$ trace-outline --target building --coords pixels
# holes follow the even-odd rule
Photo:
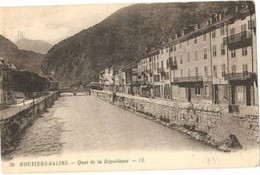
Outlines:
[[[15,66],[8,61],[3,58],[0,58],[0,78],[0,95],[1,101],[0,105],[9,105],[15,103],[15,100],[12,93],[12,86],[11,71],[15,71],[17,70]]]
[[[4,72],[3,74],[4,68],[3,60],[1,57],[0,60],[1,58],[0,63],[0,107],[4,106],[4,96],[3,81],[3,76]]]
[[[230,11],[228,15],[221,12],[217,14],[212,14],[207,22],[200,27],[198,23],[194,28],[182,30],[168,45],[171,49],[170,57],[168,62],[177,63],[175,68],[171,71],[172,77],[171,81],[172,87],[172,98],[181,99],[189,101],[207,101],[216,104],[234,104],[251,106],[257,104],[256,59],[256,45],[255,24],[255,11],[246,3],[241,6],[237,6],[234,11]]]
[[[149,97],[161,98],[192,102],[201,102],[224,105],[229,105],[230,112],[240,106],[258,106],[258,95],[256,55],[256,40],[255,11],[252,2],[239,2],[234,8],[217,12],[209,16],[208,20],[200,24],[196,24],[185,27],[168,40],[155,47],[147,47],[145,54],[141,56],[138,60],[122,68],[123,73],[115,79],[124,80],[121,86],[125,89],[123,92]],[[106,69],[104,75],[109,70]]]

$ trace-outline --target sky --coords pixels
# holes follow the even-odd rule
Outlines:
[[[36,40],[42,40],[50,43],[55,44],[62,40],[94,25],[100,22],[113,13],[119,9],[130,5],[128,4],[109,4],[105,5],[99,4],[92,4],[93,5],[60,6],[26,7],[0,7],[0,34],[4,36],[14,42],[18,41],[18,33],[24,33],[24,37],[29,39]]]

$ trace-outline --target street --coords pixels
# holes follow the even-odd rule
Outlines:
[[[35,121],[33,125],[27,129],[20,139],[19,143],[11,153],[10,157],[29,156],[44,156],[58,154],[62,154],[68,152],[77,152],[95,150],[95,151],[130,150],[167,150],[212,151],[216,151],[215,149],[192,140],[189,137],[167,128],[152,121],[143,118],[132,113],[119,108],[101,100],[93,96],[75,96],[67,94],[54,103],[56,104]]]

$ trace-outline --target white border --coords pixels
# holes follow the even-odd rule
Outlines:
[[[153,175],[157,174],[164,175],[176,175],[174,174],[183,175],[191,175],[189,174],[196,175],[230,175],[234,174],[239,175],[253,175],[260,174],[260,168],[259,166],[255,168],[247,168],[225,169],[210,169],[188,170],[171,170],[149,171],[135,171],[113,172],[94,172],[84,173],[86,172],[78,173],[69,173],[72,174],[77,174],[84,175],[82,174],[97,175],[112,175],[116,174],[121,175]],[[90,0],[0,0],[0,7],[21,6],[38,6],[61,5],[75,5],[86,4],[119,3],[135,3],[168,2],[187,2],[187,0],[179,1],[173,0],[124,0],[126,1],[120,0],[94,0],[96,1]],[[257,9],[260,9],[260,1],[255,1],[256,7],[257,25],[257,34],[260,34],[260,17],[257,11]],[[257,36],[257,56],[260,57],[260,44]],[[202,0],[188,0],[190,2],[204,1]],[[41,174],[45,175],[54,174],[54,173],[41,173]],[[63,175],[66,173],[55,173],[56,175]],[[258,70],[260,70],[260,63],[258,60]],[[258,83],[260,78],[258,76]],[[209,1],[215,1],[213,0],[206,0]],[[36,175],[35,173],[30,175]],[[1,160],[0,163],[1,166]]]

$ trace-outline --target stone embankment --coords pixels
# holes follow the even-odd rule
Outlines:
[[[2,155],[6,153],[11,150],[12,150],[13,144],[15,144],[17,140],[19,135],[43,112],[44,112],[48,109],[47,108],[51,107],[58,98],[58,93],[56,92],[51,92],[51,93],[42,98],[34,103],[28,106],[19,111],[12,112],[11,115],[5,116],[0,120],[1,134],[1,148]]]
[[[190,136],[194,139],[217,148],[224,151],[230,151],[243,148],[246,149],[259,144],[259,129],[258,114],[252,114],[227,113],[219,107],[214,105],[203,106],[203,105],[187,103],[181,103],[156,99],[151,99],[119,93],[114,93],[106,91],[91,90],[91,94],[124,109],[137,113],[137,114],[173,129],[177,130]]]

